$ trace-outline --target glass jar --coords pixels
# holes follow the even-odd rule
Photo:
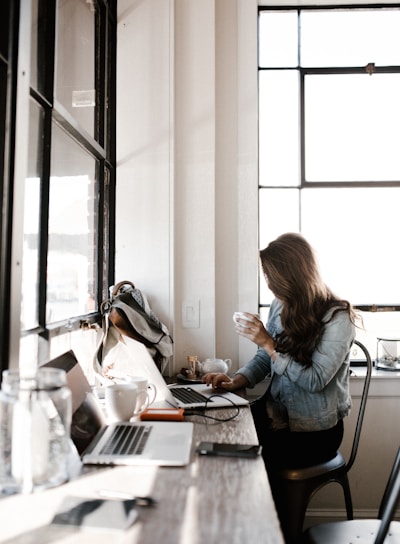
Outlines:
[[[375,367],[379,369],[396,371],[400,370],[400,337],[395,337],[386,336],[384,337],[377,337],[377,352],[375,364]]]
[[[29,493],[61,484],[68,479],[68,465],[70,446],[70,431],[72,411],[71,392],[67,385],[66,371],[60,369],[50,368],[39,368],[36,372],[28,375],[15,370],[8,370],[3,372],[2,388],[0,392],[0,490],[2,494],[19,493]]]

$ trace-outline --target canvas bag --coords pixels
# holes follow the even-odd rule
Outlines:
[[[124,353],[124,347],[123,337],[127,336],[146,346],[150,354],[160,371],[164,371],[173,353],[173,340],[167,328],[151,310],[147,297],[130,281],[121,281],[110,289],[110,298],[104,301],[101,306],[102,320],[102,336],[95,353],[93,364],[96,378],[102,385],[123,379],[124,375],[129,374],[129,360]],[[134,370],[131,374],[135,374]]]

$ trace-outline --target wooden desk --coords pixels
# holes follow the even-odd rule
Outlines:
[[[15,544],[39,543],[86,544],[93,542],[97,544],[188,544],[284,544],[264,465],[261,458],[255,460],[196,456],[194,449],[200,440],[236,442],[247,443],[256,442],[255,429],[249,408],[242,408],[238,417],[231,422],[217,423],[198,416],[187,417],[195,423],[191,462],[187,467],[129,467],[97,468],[62,486],[32,495],[11,496],[0,500],[0,541]],[[138,521],[127,531],[121,532],[78,530],[48,525],[63,497],[70,494],[93,498],[100,489],[115,490],[140,495],[152,495],[158,502],[157,506],[140,508]],[[230,409],[208,410],[207,414],[220,418],[231,416],[235,410]]]

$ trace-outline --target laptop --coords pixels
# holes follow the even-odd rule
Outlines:
[[[160,421],[140,422],[120,422],[108,424],[102,407],[93,393],[90,385],[73,351],[72,350],[48,362],[44,366],[60,368],[66,371],[68,384],[72,394],[72,412],[71,437],[84,464],[127,465],[183,466],[189,464],[193,433],[193,423],[189,422]]]
[[[177,407],[187,409],[221,408],[247,406],[250,401],[234,393],[221,390],[216,391],[204,383],[176,384],[168,385],[155,363],[145,345],[129,337],[118,335],[118,341],[116,347],[106,355],[103,363],[106,367],[118,361],[117,369],[113,368],[108,375],[117,381],[125,381],[127,376],[145,376],[149,382],[155,385],[157,391],[155,401],[150,407]]]

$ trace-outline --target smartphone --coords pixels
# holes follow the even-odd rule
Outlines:
[[[246,444],[217,443],[217,442],[200,442],[196,449],[196,452],[201,455],[220,456],[240,457],[247,458],[255,458],[261,454],[262,446],[257,444],[252,445]]]

